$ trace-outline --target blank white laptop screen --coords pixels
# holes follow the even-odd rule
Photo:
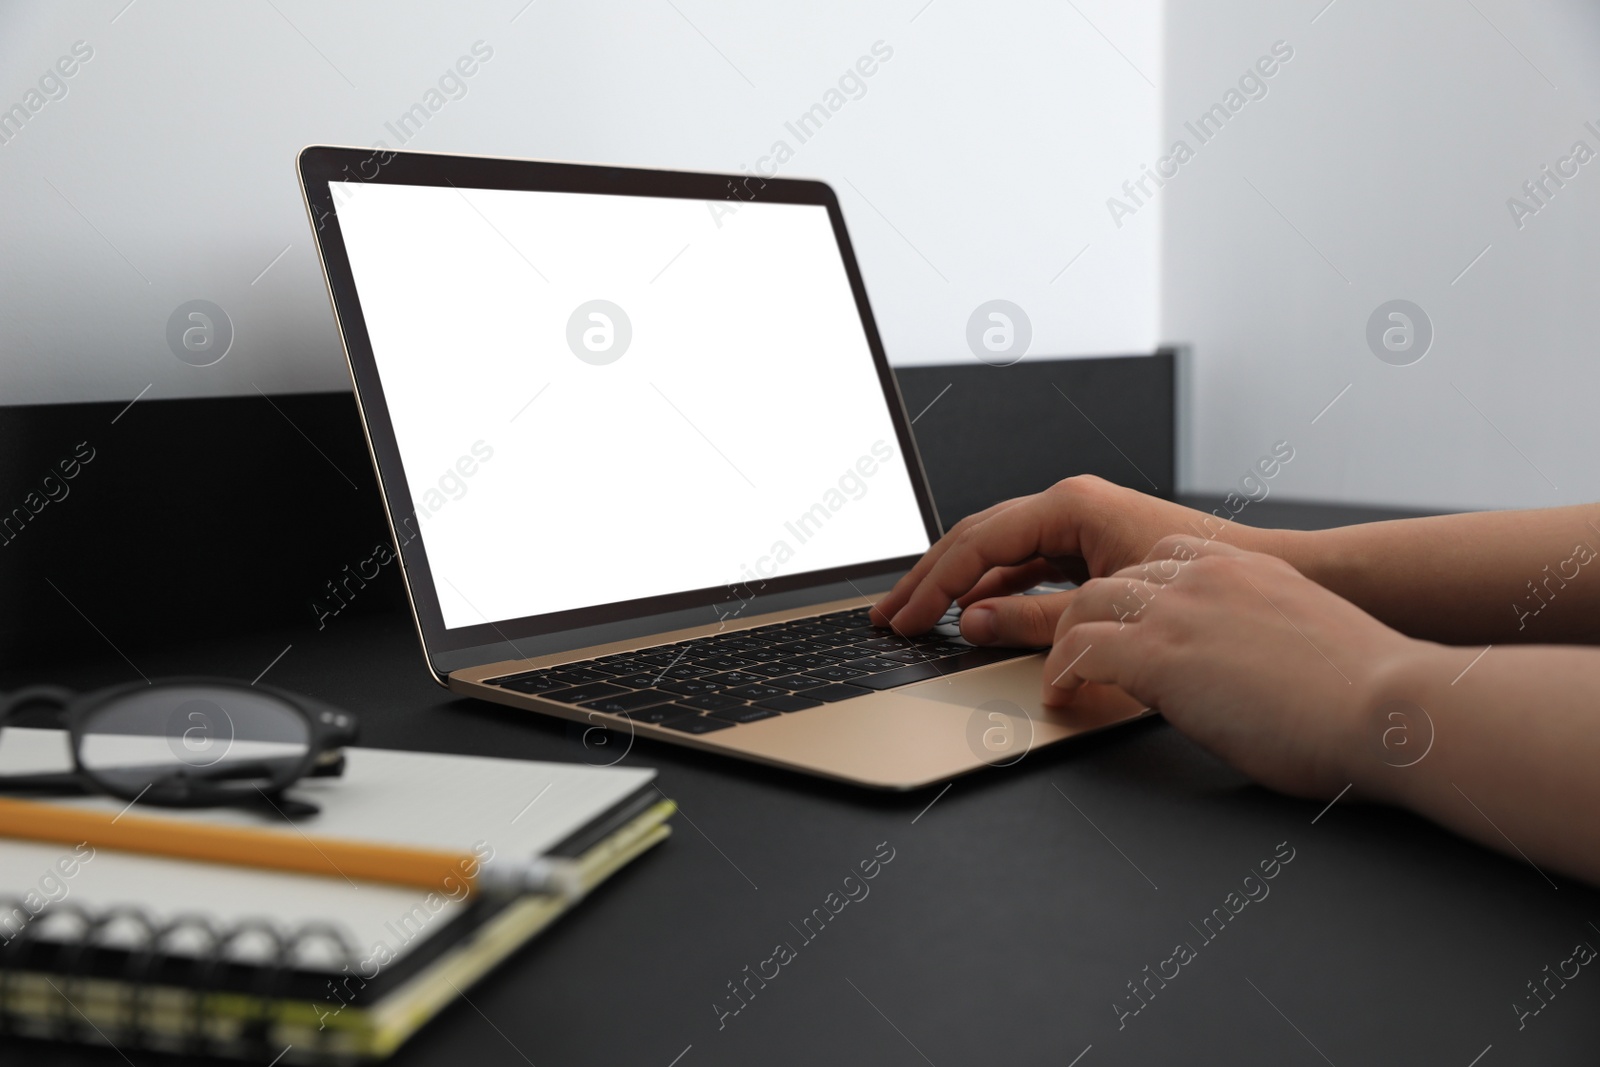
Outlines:
[[[447,629],[913,555],[927,549],[928,538],[827,212],[823,206],[334,182],[338,219]]]

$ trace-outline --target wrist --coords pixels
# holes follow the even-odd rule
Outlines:
[[[1406,808],[1428,772],[1424,761],[1431,754],[1439,721],[1441,679],[1451,678],[1451,649],[1430,642],[1401,637],[1390,651],[1376,658],[1375,665],[1359,687],[1345,745],[1344,773],[1356,793],[1370,799]]]
[[[1296,535],[1304,532],[1253,526],[1228,517],[1224,509],[1211,513],[1188,508],[1188,515],[1177,532],[1197,534],[1207,540],[1230,545],[1243,550],[1288,559],[1288,547]]]
[[[1259,531],[1263,536],[1263,547],[1257,550],[1279,557],[1292,565],[1303,575],[1322,585],[1328,554],[1328,531],[1312,530],[1269,529]]]

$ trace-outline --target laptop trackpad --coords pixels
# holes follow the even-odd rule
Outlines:
[[[978,708],[992,701],[1004,701],[1035,716],[1042,710],[1041,689],[1043,653],[1014,659],[904,687],[896,692],[969,708]]]
[[[1150,709],[1115,686],[1085,685],[1069,709],[1045,708],[1041,696],[1043,657],[1042,653],[908,686],[893,692],[932,701],[1032,720],[1036,726],[1060,727],[1070,734],[1139,716]]]

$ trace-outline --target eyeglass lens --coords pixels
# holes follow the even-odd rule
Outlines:
[[[78,757],[84,769],[109,787],[131,794],[149,787],[186,788],[190,786],[245,792],[282,784],[305,757],[311,745],[309,724],[299,712],[268,693],[203,686],[163,686],[127,694],[96,709],[83,723]]]

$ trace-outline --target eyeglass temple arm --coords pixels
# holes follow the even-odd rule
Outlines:
[[[75,771],[30,774],[0,775],[0,791],[70,795],[84,793],[83,783]],[[73,691],[59,686],[40,685],[23,688],[7,694],[0,694],[0,728],[15,713],[36,705],[50,706],[58,710],[67,707],[76,695]]]
[[[19,792],[23,793],[53,795],[78,795],[86,792],[82,780],[74,771],[65,771],[33,774],[0,775],[0,794]]]

